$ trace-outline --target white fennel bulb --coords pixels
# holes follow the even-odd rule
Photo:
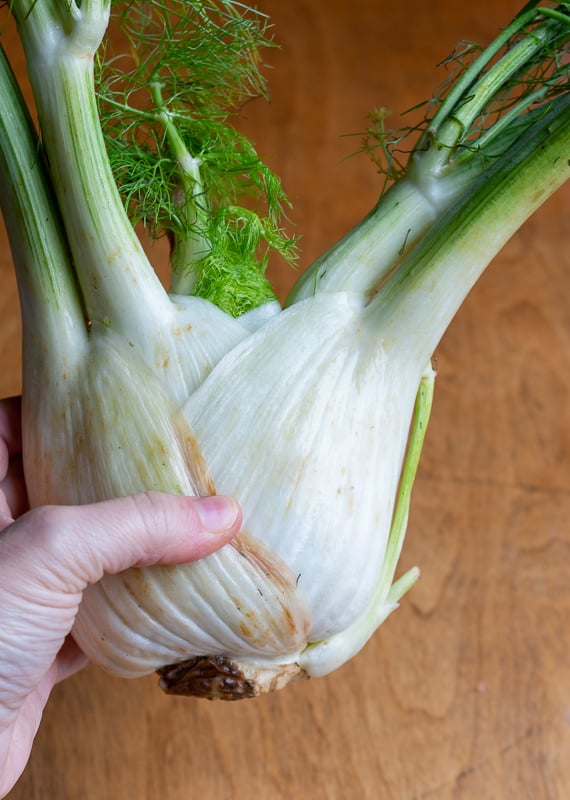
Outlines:
[[[220,675],[231,674],[227,694],[258,693],[300,675],[322,674],[339,665],[334,661],[328,665],[329,648],[317,659],[314,645],[348,630],[374,602],[374,614],[383,618],[396,606],[389,594],[393,569],[383,582],[383,598],[375,596],[386,554],[413,409],[426,358],[425,345],[413,351],[406,339],[384,341],[383,329],[358,295],[337,293],[308,299],[277,316],[225,357],[183,407],[216,491],[238,496],[244,511],[244,531],[262,545],[289,578],[291,621],[305,614],[301,640],[298,622],[273,653],[267,637],[258,634],[268,583],[258,584],[259,607],[249,622],[241,597],[228,599],[225,585],[209,565],[221,556],[208,557],[199,568],[133,570],[117,576],[107,576],[86,592],[73,634],[89,657],[117,674],[135,676],[181,661],[181,646],[190,664],[184,676],[180,667],[175,669],[178,690],[205,686],[203,657],[215,656],[216,669],[206,692],[221,694]],[[202,584],[199,570],[208,568],[210,581],[206,593],[215,612],[211,621],[197,617],[194,602]],[[239,642],[230,623],[238,604],[244,619]],[[359,636],[347,658],[363,645]],[[311,654],[310,665],[303,662],[306,652]],[[214,624],[217,640],[209,629]]]
[[[434,375],[425,366],[456,310],[490,260],[533,210],[567,178],[568,169],[551,169],[567,146],[570,129],[570,104],[565,103],[565,113],[556,119],[545,115],[527,132],[530,142],[512,152],[461,206],[445,213],[407,259],[388,277],[372,302],[359,293],[326,292],[299,302],[274,317],[229,352],[185,403],[183,411],[191,426],[216,491],[235,493],[244,509],[244,529],[287,566],[294,581],[294,607],[305,609],[305,640],[292,642],[269,661],[259,642],[257,651],[245,625],[240,646],[206,652],[187,634],[187,657],[171,652],[173,664],[159,667],[167,691],[231,698],[253,695],[284,684],[295,676],[321,675],[339,666],[358,651],[416,577],[416,571],[391,584],[406,525],[409,491],[429,413],[430,393],[418,417],[412,418],[419,386],[431,383]],[[83,650],[111,671],[135,675],[153,664],[151,644],[144,659],[132,648],[132,631],[153,630],[153,641],[162,658],[162,577],[150,569],[136,590],[122,575],[106,578],[87,593],[74,633]],[[169,577],[168,595],[179,609],[184,593],[195,591],[175,570]],[[527,180],[532,186],[541,177],[541,192],[524,192]],[[223,620],[226,611],[222,602],[216,610]],[[405,457],[411,423],[411,449]],[[214,598],[218,590],[214,582],[209,591]]]

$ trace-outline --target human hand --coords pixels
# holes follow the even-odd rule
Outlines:
[[[4,400],[0,402],[0,797],[4,797],[13,786],[26,765],[45,704],[54,685],[85,665],[87,660],[69,635],[85,588],[100,579],[104,573],[115,573],[131,567],[188,562],[205,556],[227,543],[239,530],[241,512],[234,500],[220,497],[198,499],[148,493],[78,507],[46,506],[27,511],[14,522],[9,503],[24,509],[26,493],[20,469],[10,467],[8,454],[17,455],[19,451],[19,426],[7,425],[18,416],[16,401],[8,409]]]
[[[21,404],[19,396],[0,400],[0,514],[10,517],[16,518],[28,509],[28,501],[23,472],[21,453],[21,429],[20,412]]]

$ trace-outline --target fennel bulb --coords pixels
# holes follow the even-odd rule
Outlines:
[[[212,143],[221,139],[218,106],[209,121],[217,133],[211,140],[193,125],[202,101],[185,117],[177,86],[159,80],[164,63],[134,73],[149,88],[150,107],[130,107],[132,85],[117,91],[102,84],[102,105],[127,115],[123,130],[112,111],[107,155],[97,107],[94,56],[108,24],[108,6],[97,1],[63,10],[50,0],[13,3],[28,59],[48,167],[9,71],[0,61],[0,106],[12,109],[0,126],[1,196],[19,281],[24,325],[24,457],[31,502],[85,502],[147,489],[193,494],[235,494],[244,511],[244,529],[235,542],[197,564],[134,570],[105,578],[86,592],[73,634],[90,658],[115,674],[134,677],[158,670],[165,691],[235,699],[275,689],[298,677],[322,675],[342,665],[360,649],[418,576],[415,569],[392,584],[405,532],[412,487],[429,416],[434,378],[429,359],[461,302],[492,258],[524,220],[568,178],[570,137],[567,48],[570,40],[566,4],[550,10],[530,3],[430,109],[408,165],[367,218],[303,274],[282,312],[265,290],[263,271],[250,262],[264,230],[267,244],[288,255],[294,246],[277,231],[272,213],[262,220],[235,208],[235,189],[214,189]],[[115,179],[134,218],[171,235],[174,296],[163,291],[130,226]],[[216,26],[216,10],[239,29],[246,62],[250,64],[252,27],[239,27],[249,12],[233,2],[183,4],[209,49],[224,40]],[[171,158],[171,180],[161,181],[154,214],[146,211],[144,181],[125,185],[116,152],[125,160],[131,147],[131,163],[146,174]],[[167,51],[161,5],[150,6],[152,36],[145,40],[137,5],[129,6],[132,45],[157,42]],[[240,139],[223,169],[254,159],[253,181],[280,193]],[[391,140],[382,128],[369,133],[389,155],[388,173],[392,173],[400,132]],[[154,130],[151,148],[132,133],[138,121]],[[244,292],[250,301],[231,316],[225,302]]]

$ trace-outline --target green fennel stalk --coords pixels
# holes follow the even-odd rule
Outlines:
[[[441,92],[425,105],[425,116],[408,127],[392,130],[385,128],[386,110],[375,111],[364,137],[364,150],[370,154],[387,181],[378,203],[364,219],[311,265],[295,284],[287,300],[291,304],[316,292],[349,289],[373,295],[392,270],[409,254],[431,227],[445,212],[470,194],[533,124],[535,120],[547,111],[552,100],[568,92],[568,5],[563,4],[556,10],[530,2],[486,49],[466,44],[446,60],[453,72]]]
[[[81,355],[82,346],[87,340],[87,326],[85,312],[72,268],[70,256],[54,196],[51,191],[43,156],[36,137],[31,118],[23,102],[16,82],[2,48],[0,48],[0,108],[4,109],[0,120],[0,200],[18,278],[23,320],[24,351],[34,352],[38,349],[43,350],[45,363],[49,364],[62,352]]]
[[[90,319],[120,333],[138,352],[156,374],[164,374],[175,401],[180,404],[226,351],[245,335],[247,330],[208,302],[200,306],[197,298],[169,297],[163,289],[126,213],[106,149],[95,88],[95,56],[109,24],[110,8],[109,3],[96,1],[83,4],[80,9],[74,4],[64,6],[51,0],[40,3],[16,0],[12,5],[26,55],[41,131],[41,140],[50,165],[50,180],[58,205],[87,314]],[[250,257],[249,267],[254,275],[252,284],[259,285],[260,266]],[[227,250],[235,249],[235,225],[229,230]],[[253,305],[267,299],[268,293],[264,288],[260,299],[259,292]],[[224,247],[224,236],[216,237],[217,249]],[[253,306],[250,294],[247,309]],[[241,235],[239,220],[236,228]]]

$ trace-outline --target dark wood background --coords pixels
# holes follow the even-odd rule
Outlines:
[[[157,689],[155,677],[127,683],[90,668],[57,688],[51,697],[30,764],[10,800],[172,800],[205,799],[448,800],[562,800],[570,795],[570,303],[568,298],[570,193],[566,187],[534,216],[496,259],[458,314],[437,352],[439,372],[434,413],[417,484],[402,568],[420,564],[422,579],[358,657],[332,676],[291,686],[281,693],[235,704],[168,698]],[[486,0],[462,4],[445,0],[388,3],[381,0],[291,0],[261,4],[272,16],[282,51],[269,53],[272,101],[247,106],[243,121],[262,154],[281,175],[295,206],[291,217],[301,235],[305,266],[363,215],[377,199],[378,177],[365,156],[346,160],[359,141],[343,135],[364,129],[366,111],[383,104],[398,114],[428,96],[444,74],[435,66],[460,38],[486,42],[519,10],[517,0]],[[7,243],[4,234],[0,242],[0,395],[18,393],[20,385],[19,314]],[[282,295],[294,279],[289,271],[275,266],[273,275]]]

